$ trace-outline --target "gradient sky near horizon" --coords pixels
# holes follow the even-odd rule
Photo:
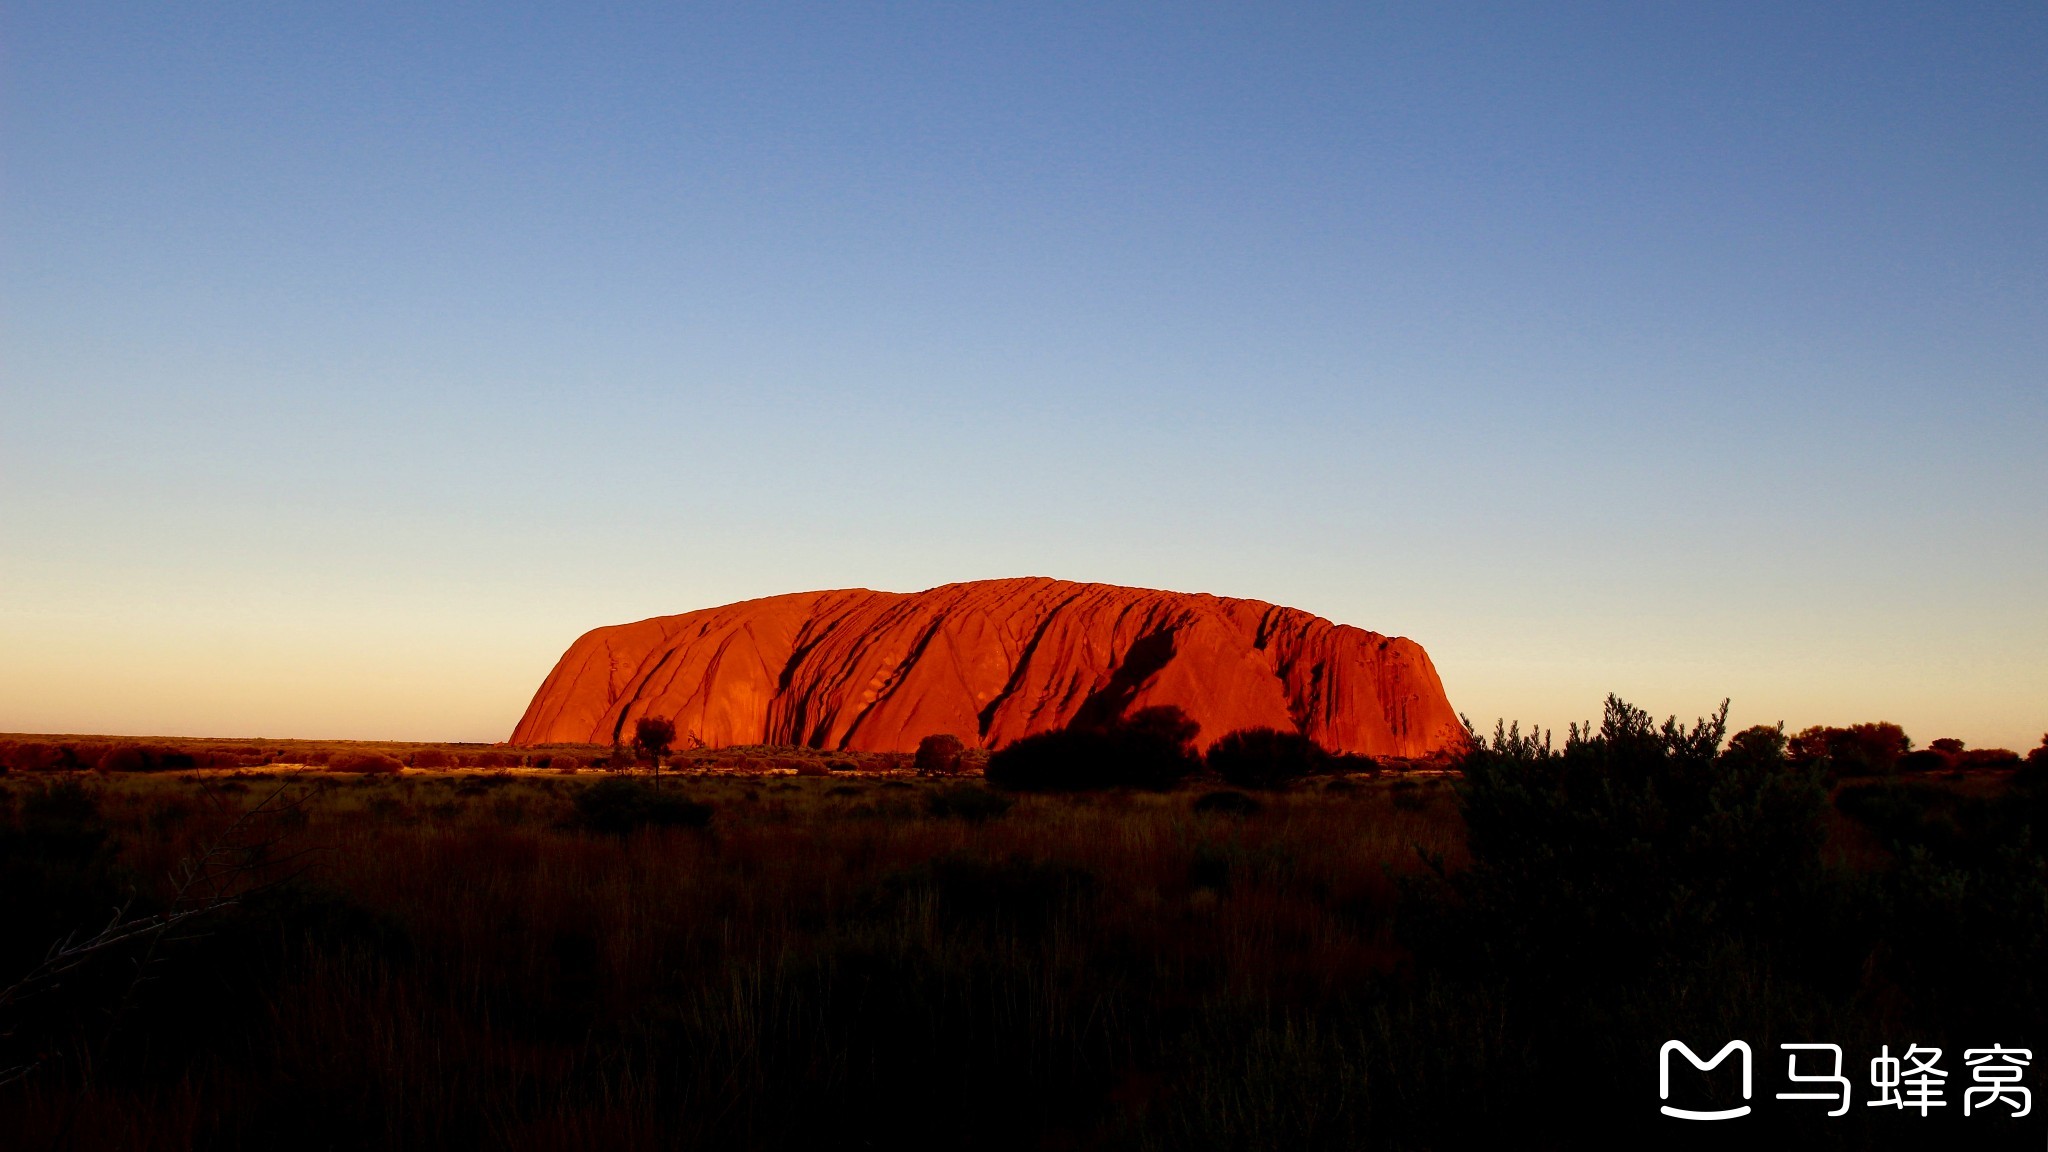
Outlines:
[[[588,627],[814,587],[915,588],[1026,573],[1259,598],[1422,642],[1462,712],[1555,726],[1597,715],[1604,693],[1689,718],[1732,696],[1736,723],[1900,721],[1914,737],[2031,748],[2048,725],[2048,15],[2042,4],[1183,5],[0,4],[0,731],[502,740],[563,647]]]

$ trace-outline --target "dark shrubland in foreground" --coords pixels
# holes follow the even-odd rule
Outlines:
[[[1213,744],[1205,754],[1205,764],[1228,783],[1242,788],[1269,789],[1283,787],[1291,782],[1328,769],[1335,759],[1306,737],[1296,732],[1282,732],[1267,728],[1252,728],[1227,733]]]
[[[1614,700],[1601,726],[1552,745],[1503,729],[1469,758],[1465,780],[1312,778],[1251,796],[1210,786],[1085,792],[993,791],[963,780],[689,776],[662,781],[543,774],[331,775],[275,822],[276,854],[318,849],[166,943],[138,986],[130,954],[109,955],[29,1013],[9,1016],[0,1068],[42,1057],[33,1073],[0,1089],[0,1127],[19,1147],[1108,1148],[1583,1147],[1608,1134],[1659,1146],[1730,1134],[1657,1117],[1654,1053],[1666,1038],[1746,1038],[1756,1050],[1760,1102],[1774,1089],[1779,1041],[1828,1040],[1848,1048],[1860,1115],[1799,1125],[1776,1142],[1873,1148],[1929,1139],[2038,1148],[2043,1121],[1866,1109],[1861,1063],[1880,1045],[1944,1045],[1958,1102],[1962,1048],[2043,1038],[2044,791],[2002,771],[1960,779],[1853,775],[1829,791],[1826,765],[1796,760],[1775,728],[1723,736],[1720,720],[1664,725]],[[0,830],[0,958],[18,970],[65,930],[96,927],[133,890],[133,916],[164,906],[161,877],[273,784],[160,775],[11,779]],[[1759,1115],[1741,1133],[1771,1144],[1776,1120]],[[111,1035],[107,1010],[133,998]]]
[[[1057,792],[1126,787],[1160,790],[1171,788],[1201,765],[1193,744],[1200,728],[1176,707],[1149,707],[1108,723],[1082,724],[1025,737],[992,754],[985,774],[992,785],[1018,791]]]

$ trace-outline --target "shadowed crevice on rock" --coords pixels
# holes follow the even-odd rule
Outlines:
[[[1075,715],[1074,724],[1085,727],[1099,727],[1111,724],[1126,715],[1139,693],[1167,664],[1175,654],[1173,634],[1163,629],[1145,636],[1132,645],[1106,684],[1088,697]]]
[[[1013,696],[1024,681],[1031,666],[1032,658],[1059,612],[1080,597],[1081,591],[1077,590],[1063,600],[1056,610],[1047,613],[1037,626],[1015,663],[1014,668],[1002,691],[985,706],[978,715],[977,733],[986,739],[998,709]]]

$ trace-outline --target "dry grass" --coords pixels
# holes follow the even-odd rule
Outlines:
[[[72,990],[74,1028],[49,1031],[54,1060],[29,1080],[0,1090],[0,1143],[11,1148],[1263,1148],[1460,1147],[1527,1123],[1511,1093],[1516,1074],[1541,1057],[1486,979],[1457,983],[1418,968],[1404,941],[1427,854],[1459,869],[1465,848],[1451,780],[1439,776],[1306,782],[1247,814],[1195,810],[1206,785],[1171,792],[1017,796],[1007,811],[964,819],[930,797],[964,784],[887,772],[794,775],[801,752],[726,749],[663,787],[714,809],[710,826],[601,835],[577,827],[575,798],[598,773],[416,771],[360,778],[316,771],[87,775],[122,874],[144,892],[277,780],[310,792],[291,844],[313,850],[311,869],[181,945],[151,977],[133,1025],[109,1039],[93,1030],[93,1006],[128,977],[115,970]],[[1855,822],[1837,819],[1837,860],[1874,868],[1885,854]],[[1770,972],[1740,973],[1715,992],[1736,1005],[1778,1003]],[[48,777],[0,779],[11,812]],[[1662,1020],[1668,1003],[1612,1004],[1614,1016]]]
[[[1195,792],[1022,797],[1005,814],[978,822],[930,815],[924,793],[946,785],[894,778],[687,775],[664,783],[716,810],[708,831],[645,829],[619,839],[574,829],[572,798],[593,776],[416,772],[318,781],[297,841],[316,850],[314,868],[290,891],[218,937],[194,942],[154,992],[218,1001],[216,1018],[159,1015],[94,1058],[107,1068],[81,1100],[76,1069],[61,1065],[0,1097],[0,1119],[33,1143],[68,1123],[76,1147],[258,1146],[340,1126],[338,1144],[779,1147],[852,1129],[900,1140],[1037,1145],[1050,1133],[1134,1134],[1190,1035],[1229,1003],[1264,1004],[1260,1012],[1307,1013],[1399,968],[1403,956],[1391,933],[1398,875],[1420,868],[1417,847],[1455,855],[1458,837],[1445,788],[1419,810],[1397,808],[1386,784],[1276,796],[1255,816],[1195,814]],[[264,786],[217,773],[96,777],[103,812],[133,877],[159,876],[206,834],[209,791]]]

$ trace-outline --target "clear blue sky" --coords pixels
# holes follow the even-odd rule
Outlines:
[[[857,6],[97,4],[5,2],[0,19],[0,730],[502,739],[566,643],[591,626],[817,586],[910,590],[973,577],[1036,574],[1263,598],[1422,642],[1464,712],[1563,726],[1615,691],[1655,712],[1695,715],[1731,695],[1738,722],[1898,720],[1916,737],[2031,747],[2048,714],[2048,6],[2017,4]]]

